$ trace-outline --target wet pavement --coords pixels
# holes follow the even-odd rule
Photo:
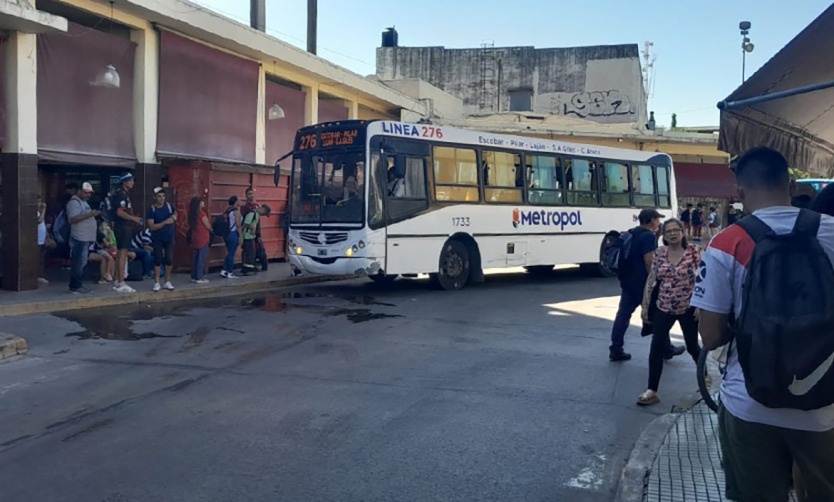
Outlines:
[[[607,362],[608,337],[617,302],[615,281],[587,279],[568,269],[543,280],[516,273],[489,276],[487,283],[458,292],[433,291],[424,281],[400,280],[387,289],[362,281],[316,285],[253,295],[114,307],[3,319],[2,331],[26,336],[31,355],[0,364],[0,482],[5,500],[529,500],[612,501],[620,471],[641,428],[695,390],[694,363],[680,358],[666,364],[661,391],[662,404],[647,410],[634,405],[634,398],[646,388],[648,343],[634,326],[626,343],[636,358],[622,365]]]

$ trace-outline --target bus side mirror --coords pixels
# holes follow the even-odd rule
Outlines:
[[[274,168],[273,177],[274,186],[278,187],[280,183],[281,171],[281,169],[280,164],[276,163]]]

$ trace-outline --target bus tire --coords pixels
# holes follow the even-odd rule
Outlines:
[[[385,275],[387,274],[377,274],[373,275],[368,276],[374,283],[379,285],[386,286],[391,285],[396,279],[399,276],[395,274]]]
[[[538,265],[536,266],[525,266],[524,268],[526,272],[532,276],[541,277],[545,277],[551,274],[554,270],[554,265]]]
[[[438,272],[436,276],[436,282],[443,290],[458,290],[463,288],[469,279],[471,267],[469,252],[466,245],[458,240],[449,240],[444,245],[440,256]]]

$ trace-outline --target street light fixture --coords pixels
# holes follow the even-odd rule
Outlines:
[[[743,21],[739,23],[740,33],[742,37],[742,42],[741,46],[742,50],[742,84],[745,80],[746,68],[746,54],[751,53],[754,49],[754,45],[748,36],[751,26],[751,22],[747,21]]]

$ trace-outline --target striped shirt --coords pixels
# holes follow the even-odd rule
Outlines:
[[[135,249],[143,249],[152,245],[152,239],[151,232],[148,228],[136,233],[131,241],[130,246]]]
[[[702,261],[691,302],[692,306],[710,312],[725,314],[733,313],[740,318],[742,293],[748,265],[753,255],[755,242],[739,225],[732,225],[714,237],[702,256]],[[821,432],[834,429],[834,405],[811,411],[792,409],[775,409],[766,407],[750,397],[746,388],[743,372],[734,349],[728,357],[727,371],[721,386],[721,402],[733,416],[745,421],[790,429]],[[753,212],[778,235],[791,233],[800,209],[793,207],[771,207]],[[823,214],[817,238],[831,260],[834,264],[834,219]]]

